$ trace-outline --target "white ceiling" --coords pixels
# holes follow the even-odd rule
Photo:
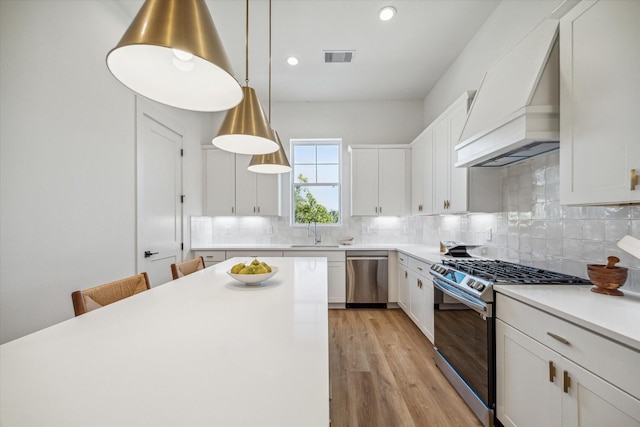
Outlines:
[[[422,100],[497,6],[498,0],[272,0],[272,101],[351,101],[374,100]],[[208,6],[238,80],[243,84],[245,79],[245,0],[207,0]],[[268,0],[250,0],[249,57],[249,85],[257,90],[263,103],[268,102]],[[352,64],[325,64],[323,50],[356,50]],[[132,20],[142,4],[143,0],[117,0]],[[398,11],[393,21],[381,22],[377,17],[378,10],[387,5],[393,5]],[[287,64],[285,59],[290,55],[298,56],[300,64],[294,67]]]

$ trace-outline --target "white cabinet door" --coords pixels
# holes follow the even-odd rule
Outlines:
[[[412,215],[428,214],[433,212],[433,183],[432,179],[433,149],[433,130],[429,128],[420,134],[412,144],[411,161],[412,167],[411,192],[412,196],[411,211]]]
[[[563,375],[566,370],[570,383],[566,392],[562,392],[562,427],[597,427],[601,426],[634,427],[640,426],[640,401],[569,360],[563,359]]]
[[[467,103],[465,102],[457,105],[455,109],[447,116],[447,122],[449,138],[449,145],[448,147],[450,163],[449,182],[449,193],[448,200],[450,201],[447,210],[452,213],[463,212],[471,210],[468,205],[469,193],[468,185],[469,181],[469,168],[458,168],[454,167],[456,156],[454,148],[457,144],[465,123],[467,116]]]
[[[256,177],[256,196],[257,214],[264,216],[280,216],[280,174],[254,174]]]
[[[640,1],[603,1],[583,1],[565,15],[560,24],[560,109],[560,200],[562,204],[603,204],[640,202],[640,186],[632,183],[632,170],[640,174],[640,81],[640,46]]]
[[[351,215],[360,216],[378,216],[378,149],[354,149],[351,153]]]
[[[409,150],[403,149],[380,149],[378,153],[378,214],[395,216],[408,214],[407,201],[407,184],[406,175],[407,170],[410,166],[408,159]]]
[[[234,154],[220,150],[204,150],[205,156],[205,201],[204,214],[208,216],[224,216],[235,215],[235,161]]]
[[[434,212],[439,213],[447,212],[447,203],[449,202],[450,188],[450,173],[453,163],[451,156],[449,130],[449,123],[445,116],[435,124],[433,130],[433,151],[434,155],[433,172],[433,208]]]
[[[561,357],[553,351],[496,318],[496,405],[497,417],[505,427],[561,427],[561,398],[560,393],[562,380]],[[550,374],[550,369],[555,369],[555,375]]]
[[[236,210],[236,215],[243,216],[247,216],[258,215],[257,209],[256,198],[257,189],[256,174],[247,169],[252,156],[235,154],[235,175],[236,186],[235,190]]]
[[[398,263],[397,279],[398,285],[398,303],[405,313],[409,315],[410,311],[410,293],[408,269],[404,264]]]
[[[420,286],[420,280],[418,276],[413,272],[409,270],[408,277],[409,288],[410,298],[410,305],[409,316],[418,327],[421,328],[420,320],[424,317],[423,313],[424,307],[424,300],[422,290]]]
[[[433,283],[430,277],[424,276],[419,276],[422,282],[421,290],[423,295],[423,304],[422,316],[420,320],[420,328],[425,336],[434,344],[434,290]]]
[[[328,264],[328,303],[346,303],[346,262],[330,262]]]

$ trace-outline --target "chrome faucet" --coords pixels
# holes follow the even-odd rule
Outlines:
[[[314,221],[314,228],[312,231],[310,227],[311,223],[311,220],[309,220],[308,227],[308,236],[312,236],[311,235],[312,232],[314,236],[314,244],[316,245],[321,243],[321,235],[318,233],[317,228],[317,223],[318,222]]]

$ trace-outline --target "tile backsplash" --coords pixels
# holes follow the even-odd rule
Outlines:
[[[611,206],[603,207],[581,206],[564,206],[559,204],[559,157],[556,151],[503,168],[503,212],[495,214],[480,214],[408,217],[344,217],[342,226],[328,226],[318,227],[324,243],[336,243],[346,237],[355,237],[357,243],[385,243],[438,245],[439,241],[454,240],[483,246],[473,251],[479,255],[515,262],[579,276],[586,277],[586,263],[606,263],[607,256],[614,255],[621,259],[620,266],[629,267],[629,276],[623,288],[640,292],[640,260],[619,249],[616,244],[625,234],[640,238],[640,206]],[[212,244],[274,244],[278,243],[309,244],[314,241],[307,234],[307,227],[290,227],[288,217],[192,217],[192,247],[205,247]]]

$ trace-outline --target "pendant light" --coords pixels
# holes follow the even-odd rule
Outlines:
[[[204,0],[146,0],[131,24],[116,47],[107,54],[107,66],[116,79],[135,92],[157,102],[182,109],[207,112],[227,110],[235,106],[242,100],[243,94],[240,84],[234,77],[229,61],[208,9]]]
[[[240,104],[228,111],[217,135],[212,141],[215,146],[226,151],[242,154],[265,154],[274,152],[279,148],[275,140],[276,138],[265,115],[255,90],[248,85],[249,79],[248,71],[249,67],[248,51],[249,33],[249,0],[246,0],[246,85],[242,89],[245,97]]]
[[[278,145],[278,150],[273,153],[252,156],[248,169],[249,170],[257,173],[272,174],[287,173],[291,171],[292,169],[285,153],[278,134],[274,129],[275,140]],[[269,89],[269,101],[268,105],[269,123],[271,123],[271,65],[272,60],[271,49],[272,45],[271,40],[272,31],[271,30],[271,24],[272,20],[271,15],[272,0],[269,0],[269,75],[268,79]]]

